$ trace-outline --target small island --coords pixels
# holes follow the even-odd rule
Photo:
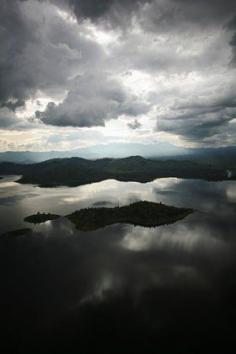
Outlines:
[[[81,209],[65,216],[68,219],[74,224],[76,228],[82,231],[92,231],[112,224],[123,223],[142,226],[145,227],[154,227],[175,222],[182,219],[193,212],[193,209],[179,208],[165,205],[161,203],[157,203],[146,201],[139,201],[126,206],[116,207],[96,207]],[[51,220],[55,220],[59,218],[59,215],[47,213],[39,213],[28,216],[23,220],[35,224],[42,223]]]
[[[36,224],[42,223],[51,220],[55,220],[59,218],[60,216],[60,215],[48,213],[41,213],[37,212],[39,213],[35,214],[29,216],[25,218],[24,217],[24,221],[31,223]]]
[[[2,235],[2,236],[11,237],[17,237],[30,234],[32,231],[32,229],[28,228],[21,228],[23,229],[18,229],[10,231],[7,232]]]
[[[127,206],[108,208],[103,207],[101,208],[94,208],[82,209],[66,216],[76,227],[78,229],[84,231],[90,231],[105,227],[105,226],[120,223],[132,224],[147,227],[154,227],[175,222],[185,217],[193,212],[193,209],[179,208],[165,205],[161,203],[157,203],[145,201],[139,201]]]

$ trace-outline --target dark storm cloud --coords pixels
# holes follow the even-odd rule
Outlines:
[[[228,28],[229,30],[233,32],[232,38],[230,42],[230,43],[232,47],[233,55],[232,62],[235,66],[236,64],[236,14],[235,16],[231,22],[229,23]]]
[[[80,0],[62,0],[61,5],[67,4],[74,13],[77,19],[80,20],[84,18],[88,18],[95,21],[100,20],[108,22],[113,25],[124,23],[124,17],[126,17],[126,15],[130,16],[138,10],[142,6],[154,0]],[[51,0],[54,1],[56,4],[56,0]]]
[[[114,7],[118,6],[124,7],[128,9],[132,8],[138,4],[142,3],[142,1],[140,0],[86,0],[78,1],[76,0],[69,0],[69,2],[79,19],[80,15],[81,16],[93,18],[98,18],[103,16],[108,12]]]
[[[229,123],[236,117],[236,99],[233,95],[230,97],[222,98],[215,102],[206,101],[204,102],[191,102],[187,105],[181,105],[174,107],[168,118],[168,116],[158,122],[159,129],[169,132],[173,132],[186,137],[187,139],[191,139],[196,141],[210,137],[222,133],[224,129],[229,128]]]
[[[36,1],[10,1],[4,0],[1,3],[0,22],[0,36],[1,46],[0,69],[0,106],[5,106],[12,110],[24,105],[25,100],[34,96],[38,90],[52,96],[64,93],[69,84],[71,76],[78,72],[78,68],[82,68],[93,65],[100,60],[103,55],[103,51],[94,41],[81,35],[75,28],[76,25],[72,23],[67,23],[56,13],[54,8],[48,3],[43,5]]]
[[[26,22],[20,8],[20,3],[17,1],[10,1],[5,0],[1,1],[0,22],[0,39],[1,45],[0,68],[0,102],[2,106],[7,106],[13,109],[17,106],[23,104],[25,98],[35,86],[33,79],[30,74],[26,76],[24,75],[23,58],[23,53],[29,43],[34,42],[34,31],[31,30],[33,25],[30,20]]]
[[[2,107],[0,110],[0,128],[4,128],[8,127],[8,128],[18,123],[19,123],[20,120],[18,119],[13,111],[6,107]]]
[[[52,101],[47,107],[45,111],[37,112],[37,117],[46,124],[81,127],[104,126],[106,120],[125,115],[135,117],[134,121],[126,125],[131,129],[138,129],[140,122],[135,118],[144,113],[150,119],[149,112],[157,112],[158,130],[180,135],[187,139],[209,138],[226,129],[236,115],[235,98],[234,71],[236,60],[236,2],[232,0],[141,0],[77,0],[1,0],[0,35],[1,46],[0,69],[0,126],[5,128],[17,124],[19,120],[14,112],[30,98],[39,98],[38,93]],[[131,86],[125,87],[129,79],[121,75],[125,72],[134,72],[133,78],[130,78]],[[156,88],[141,80],[145,75],[155,82]],[[141,73],[137,93],[135,85],[135,71]],[[107,33],[109,38],[109,44],[105,43]],[[222,99],[218,96],[222,90]],[[144,91],[138,90],[143,85]]]
[[[44,112],[37,112],[37,115],[44,123],[59,126],[76,126],[81,127],[104,126],[106,120],[116,118],[121,115],[125,115],[136,116],[145,112],[149,109],[148,105],[142,102],[136,97],[128,92],[118,81],[111,77],[105,72],[95,72],[76,78],[73,83],[74,87],[68,94],[66,98],[61,104],[57,105],[51,101],[48,105],[47,108]]]
[[[123,23],[122,15],[128,14],[129,18],[133,15],[139,15],[142,11],[150,17],[146,19],[150,26],[170,24],[172,21],[172,26],[176,25],[176,19],[179,20],[179,24],[181,24],[181,17],[183,21],[187,17],[189,22],[201,23],[208,22],[208,23],[221,21],[224,18],[231,17],[236,9],[235,1],[233,0],[226,1],[222,0],[201,0],[197,1],[193,0],[99,0],[50,0],[59,6],[68,6],[74,13],[78,20],[85,18],[89,18],[92,20],[103,20],[107,21],[111,24]]]
[[[217,139],[220,144],[225,144],[229,140],[231,145],[235,143],[235,125],[234,123],[236,115],[236,106],[235,101],[224,105],[210,106],[204,108],[198,107],[192,107],[186,110],[179,116],[177,111],[173,121],[166,119],[166,121],[160,124],[164,131],[171,132],[183,136],[186,140],[198,142],[200,144],[211,140],[216,143]]]
[[[188,31],[194,26],[206,26],[208,27],[216,24],[221,26],[228,23],[226,22],[233,17],[236,11],[235,1],[231,0],[227,1],[221,0],[202,0],[198,1],[192,0],[157,0],[152,2],[144,8],[142,16],[142,23],[147,29],[154,30],[158,29],[161,31],[167,31],[169,27],[175,28],[177,29],[182,28]]]

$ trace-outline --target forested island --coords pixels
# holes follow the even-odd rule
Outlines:
[[[145,201],[141,201],[125,206],[109,208],[101,207],[103,208],[92,208],[82,209],[67,216],[68,219],[75,225],[77,229],[84,231],[96,230],[96,229],[105,227],[105,226],[118,223],[123,223],[137,225],[147,227],[155,227],[160,225],[172,223],[183,218],[193,212],[193,209],[179,208],[165,205],[161,203],[157,203]]]
[[[164,160],[146,159],[140,156],[133,156],[119,159],[111,158],[106,158],[98,160],[89,160],[78,158],[53,159],[39,163],[31,164],[18,164],[6,162],[0,163],[0,174],[17,174],[23,176],[17,181],[20,183],[36,184],[42,187],[71,186],[77,186],[101,181],[107,179],[114,179],[124,181],[148,182],[157,178],[168,177],[173,177],[195,179],[203,179],[213,181],[227,180],[236,178],[236,169],[230,169],[230,176],[227,169],[214,165],[192,161]]]
[[[146,227],[155,227],[160,225],[172,223],[185,217],[193,212],[193,209],[179,208],[171,206],[167,206],[161,203],[157,203],[145,201],[141,201],[125,206],[109,208],[103,207],[82,209],[65,216],[67,218],[75,225],[77,229],[84,231],[89,231],[98,229],[110,225],[118,223],[123,223],[143,226]],[[54,220],[60,216],[52,214],[42,214],[38,213],[25,218],[25,221],[32,223],[40,223],[49,220]]]

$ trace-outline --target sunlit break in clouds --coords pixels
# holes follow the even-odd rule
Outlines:
[[[0,31],[1,49],[0,72],[0,150],[63,151],[80,148],[90,148],[95,150],[98,145],[113,146],[105,152],[114,154],[114,143],[119,147],[124,143],[146,145],[153,145],[153,154],[156,144],[172,145],[181,148],[216,147],[236,145],[236,2],[232,0],[106,0],[96,1],[80,0],[1,0]]]

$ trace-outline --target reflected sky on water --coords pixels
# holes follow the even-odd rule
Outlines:
[[[64,215],[77,209],[92,206],[107,206],[122,205],[139,200],[149,200],[177,206],[191,207],[197,210],[184,219],[173,224],[152,228],[117,224],[91,232],[78,231],[65,217],[32,227],[32,234],[15,238],[0,237],[1,311],[1,330],[8,342],[8,348],[24,353],[40,352],[57,353],[62,352],[95,353],[99,347],[103,353],[139,352],[144,353],[200,353],[204,345],[208,352],[231,352],[234,334],[236,294],[236,258],[235,225],[236,182],[211,182],[171,178],[158,180],[144,184],[109,180],[79,187],[40,188],[36,186],[18,184],[15,177],[6,177],[0,181],[0,205],[2,231],[30,225],[23,222],[23,217],[38,211],[52,212]]]
[[[227,213],[233,210],[236,202],[236,185],[234,181],[214,182],[210,182],[197,180],[183,180],[176,178],[162,178],[149,183],[125,182],[110,180],[72,188],[68,187],[46,188],[41,188],[37,186],[15,183],[19,177],[15,176],[9,176],[0,180],[0,201],[1,223],[1,232],[6,231],[10,229],[25,226],[23,222],[24,217],[37,212],[50,212],[65,215],[81,208],[92,207],[125,205],[140,200],[146,200],[156,202],[161,202],[175,206],[192,207],[202,211],[209,211],[214,212],[219,210],[223,213]]]

